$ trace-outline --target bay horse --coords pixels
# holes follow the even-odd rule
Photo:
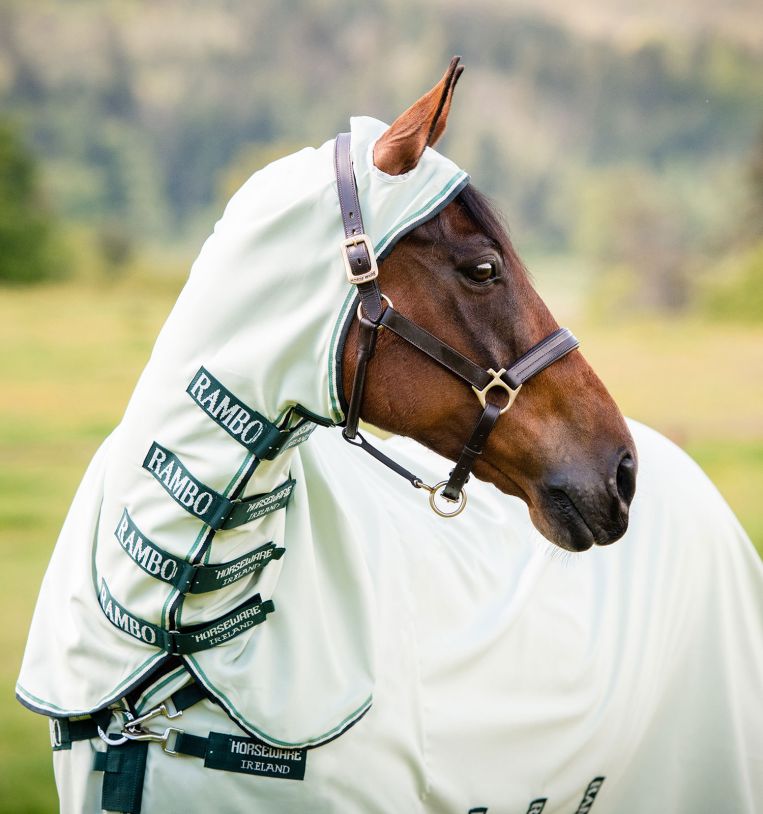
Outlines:
[[[754,811],[760,799],[760,705],[754,705],[763,661],[760,566],[719,495],[686,457],[652,431],[624,420],[605,388],[534,291],[499,219],[462,170],[432,149],[443,133],[461,68],[456,57],[440,82],[388,127],[370,118],[353,118],[350,134],[278,161],[255,174],[233,198],[197,260],[119,425],[96,453],[70,509],[41,589],[17,690],[21,703],[48,717],[62,811],[450,812],[639,812],[650,809]],[[396,436],[369,444],[358,427],[360,418]],[[546,540],[570,553],[571,561],[548,558]]]

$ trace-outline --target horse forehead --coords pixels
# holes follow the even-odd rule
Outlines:
[[[471,251],[485,250],[495,247],[495,242],[478,226],[473,221],[455,200],[434,217],[420,225],[400,242],[414,250],[419,250],[424,247],[435,250],[439,249],[447,253],[467,254]]]

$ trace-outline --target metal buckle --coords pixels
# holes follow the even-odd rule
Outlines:
[[[486,395],[488,391],[495,387],[499,387],[503,389],[509,394],[509,402],[501,409],[499,414],[502,415],[510,409],[523,385],[521,383],[516,389],[512,389],[501,377],[507,370],[503,368],[497,372],[491,368],[487,372],[494,378],[481,390],[474,386],[472,388],[483,408],[486,406]]]
[[[123,734],[126,740],[142,742],[154,742],[161,743],[163,751],[168,754],[175,756],[179,754],[176,750],[168,745],[170,738],[174,737],[173,746],[175,745],[177,737],[183,731],[173,727],[168,727],[162,732],[157,732],[140,727],[137,731],[132,731],[129,727],[125,727]]]
[[[438,483],[434,486],[430,486],[418,479],[413,483],[417,488],[421,488],[425,490],[429,493],[429,503],[431,508],[438,516],[446,518],[456,517],[465,510],[467,502],[467,495],[464,489],[461,489],[458,501],[453,501],[441,494],[443,488],[447,485],[448,481],[444,480]],[[448,502],[457,504],[455,510],[448,512],[443,510],[437,505],[436,499],[439,494]]]
[[[356,285],[365,283],[373,280],[378,277],[378,266],[375,254],[370,237],[366,233],[352,236],[343,241],[341,245],[341,252],[345,267],[346,276],[349,283]],[[348,253],[348,249],[358,245],[364,245],[368,254],[370,265],[370,270],[361,274],[354,275]]]
[[[162,704],[141,715],[126,722],[125,728],[128,729],[142,728],[142,724],[156,717],[163,717],[172,720],[182,716],[182,711],[178,710],[171,712],[164,702]]]
[[[63,741],[60,720],[55,718],[49,718],[49,722],[50,742],[53,749],[62,746]]]

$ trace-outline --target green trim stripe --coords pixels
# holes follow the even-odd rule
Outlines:
[[[341,733],[349,726],[365,714],[372,704],[373,696],[369,695],[357,708],[350,713],[338,724],[326,732],[305,741],[295,742],[285,741],[273,737],[257,727],[241,714],[225,693],[216,686],[205,673],[198,660],[192,655],[187,655],[184,660],[200,683],[225,707],[231,717],[235,720],[246,730],[264,740],[268,743],[286,748],[297,748],[309,746],[317,746],[332,739]]]

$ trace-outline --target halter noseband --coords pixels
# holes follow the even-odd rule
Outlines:
[[[389,468],[406,478],[414,487],[428,490],[430,506],[439,516],[450,517],[460,514],[466,504],[465,484],[474,465],[499,417],[512,406],[524,382],[577,347],[580,343],[568,329],[560,328],[538,343],[507,368],[485,370],[395,310],[390,300],[381,293],[378,283],[378,267],[370,237],[364,233],[362,217],[350,151],[350,133],[337,135],[335,147],[335,165],[338,193],[345,236],[341,249],[348,281],[357,286],[360,302],[357,313],[359,325],[356,367],[343,435],[347,441],[359,446]],[[469,384],[484,409],[447,480],[430,486],[367,442],[358,431],[359,413],[364,389],[367,366],[375,351],[377,332],[384,326]],[[486,399],[488,392],[495,388],[503,389],[509,398],[503,407]],[[438,493],[448,502],[457,504],[453,511],[444,511],[435,503]]]

